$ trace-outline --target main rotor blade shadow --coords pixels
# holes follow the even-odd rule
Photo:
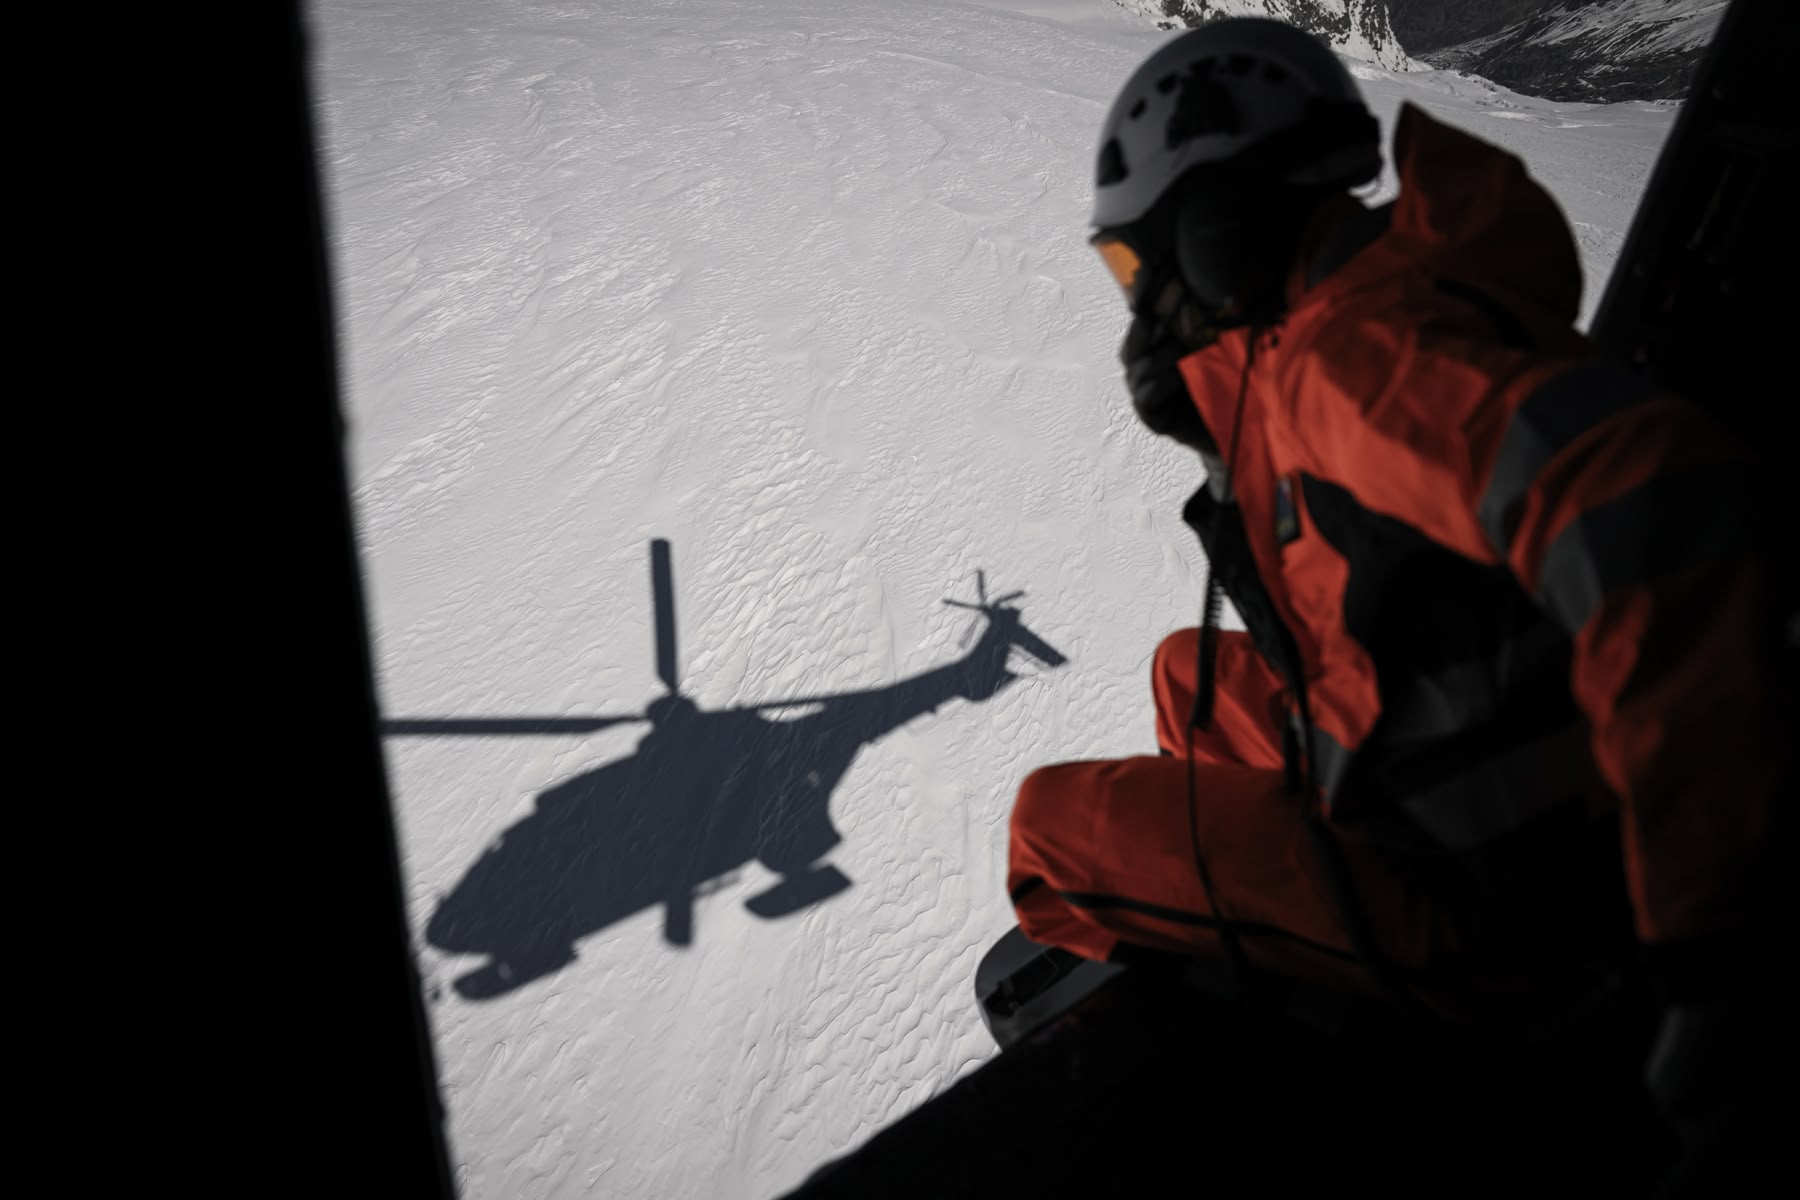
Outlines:
[[[643,721],[642,715],[586,718],[543,717],[491,718],[435,718],[383,720],[380,731],[387,736],[566,736],[593,733],[618,725]]]

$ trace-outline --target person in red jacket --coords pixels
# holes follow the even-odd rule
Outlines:
[[[1793,701],[1781,676],[1784,632],[1763,555],[1781,540],[1758,529],[1757,464],[1689,402],[1600,357],[1575,329],[1582,279],[1569,224],[1516,158],[1405,104],[1393,136],[1398,199],[1371,209],[1353,194],[1381,171],[1378,129],[1345,69],[1322,43],[1279,21],[1216,20],[1166,42],[1132,75],[1106,118],[1098,158],[1094,244],[1126,294],[1134,317],[1121,354],[1136,412],[1150,428],[1198,450],[1208,477],[1186,510],[1210,562],[1206,620],[1165,640],[1153,661],[1159,755],[1048,766],[1024,781],[1012,817],[1008,886],[1025,935],[1096,960],[1214,953],[1286,976],[1411,997],[1453,1022],[1507,1031],[1572,999],[1621,945],[1644,952],[1671,1006],[1664,1051],[1723,1001],[1751,1001],[1794,923],[1784,844]],[[1229,597],[1246,630],[1218,628],[1221,597]]]

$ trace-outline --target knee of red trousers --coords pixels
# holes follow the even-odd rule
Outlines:
[[[1156,710],[1156,731],[1159,748],[1170,755],[1185,753],[1185,736],[1195,697],[1199,632],[1196,627],[1175,631],[1161,641],[1153,658],[1152,687]]]
[[[1264,662],[1246,631],[1218,631],[1212,716],[1206,730],[1190,729],[1198,672],[1199,629],[1188,628],[1167,636],[1159,646],[1152,666],[1158,746],[1165,754],[1272,769],[1284,766],[1281,730],[1286,720],[1287,702],[1281,678]]]
[[[1175,631],[1164,637],[1158,646],[1153,661],[1153,683],[1160,688],[1166,680],[1191,693],[1197,664],[1199,630],[1196,626]]]
[[[1118,937],[1083,915],[1059,895],[1059,889],[1082,877],[1086,867],[1076,849],[1073,825],[1094,802],[1087,786],[1088,764],[1070,763],[1036,769],[1022,783],[1010,818],[1007,887],[1021,930],[1033,941],[1062,948],[1091,959],[1107,961],[1120,941]]]
[[[1071,763],[1043,767],[1033,771],[1022,782],[1010,817],[1008,889],[1012,894],[1035,878],[1064,887],[1073,872],[1083,867],[1072,850],[1068,828],[1094,800],[1079,783],[1083,765]]]

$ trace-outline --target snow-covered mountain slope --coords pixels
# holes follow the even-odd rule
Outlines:
[[[1413,55],[1438,67],[1473,72],[1522,92],[1560,100],[1605,102],[1638,99],[1681,99],[1729,3],[1725,0],[1387,0],[1394,32]]]
[[[1262,16],[1286,21],[1317,35],[1346,56],[1372,62],[1387,68],[1402,70],[1418,66],[1406,54],[1391,28],[1386,0],[1115,0],[1119,4],[1166,29],[1196,25],[1225,16]]]
[[[1601,102],[1681,98],[1727,6],[1727,0],[1115,0],[1120,6],[1165,30],[1232,15],[1270,16],[1291,22],[1331,42],[1341,53],[1393,69],[1438,68],[1475,73],[1516,91],[1557,100]]]
[[[1117,374],[1122,305],[1085,239],[1094,135],[1113,90],[1164,35],[1093,16],[1061,23],[1062,0],[1020,0],[1021,13],[934,0],[319,0],[311,15],[356,490],[383,705],[390,718],[529,719],[524,725],[398,726],[388,743],[410,894],[464,1196],[760,1197],[778,1193],[992,1054],[969,995],[975,961],[1011,918],[1003,887],[1005,824],[1018,782],[1039,763],[1153,748],[1147,663],[1160,635],[1196,619],[1202,562],[1177,513],[1198,466],[1136,426]],[[1366,61],[1352,65],[1384,123],[1405,97],[1522,153],[1576,222],[1592,308],[1671,117],[1666,105],[1546,105],[1449,73],[1398,74]],[[669,539],[680,702],[661,703],[649,552]],[[992,598],[1023,589],[993,623],[942,600],[976,601],[979,570]]]

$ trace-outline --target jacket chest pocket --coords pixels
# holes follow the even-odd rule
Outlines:
[[[1329,656],[1329,646],[1341,636],[1343,627],[1343,599],[1349,576],[1349,562],[1323,537],[1311,518],[1305,487],[1298,473],[1281,476],[1273,491],[1266,535],[1274,549],[1281,580],[1279,604],[1288,610],[1283,616],[1300,627],[1296,632],[1307,651],[1309,675],[1325,665],[1319,659]]]

